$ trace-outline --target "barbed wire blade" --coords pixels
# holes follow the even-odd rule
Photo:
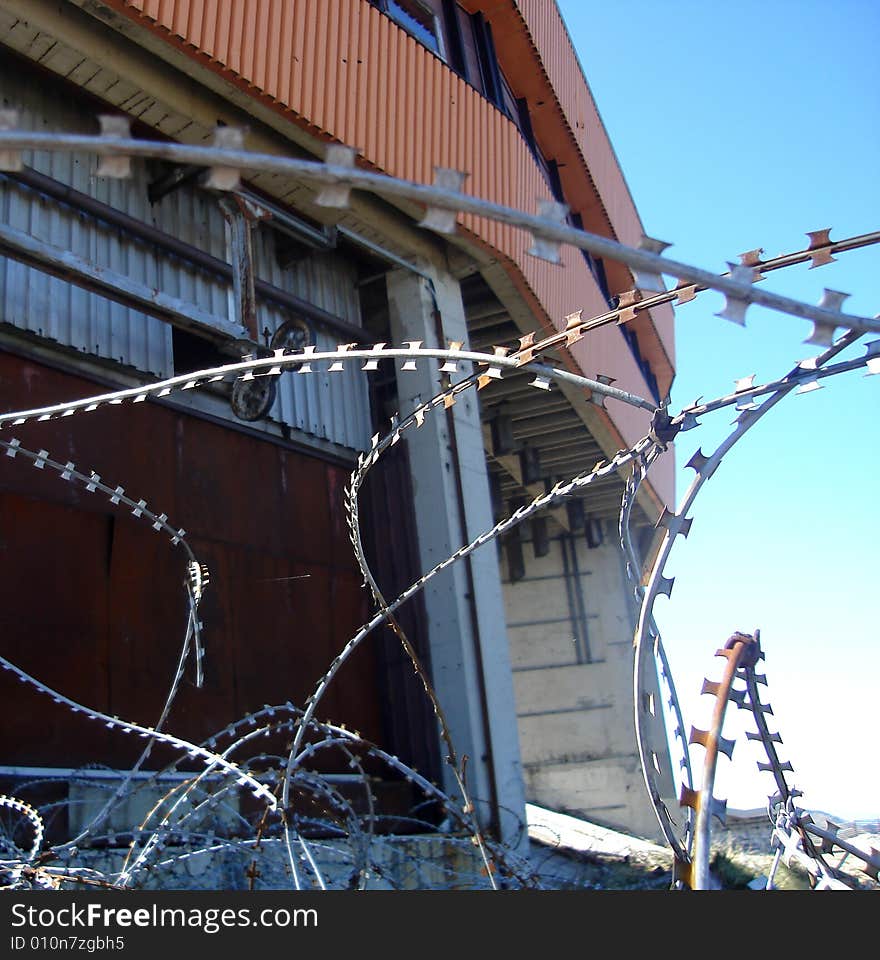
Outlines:
[[[685,464],[686,468],[692,468],[697,474],[701,471],[710,459],[704,455],[700,447],[692,456],[689,461]]]
[[[872,846],[870,847],[869,860],[860,868],[870,877],[876,881],[880,880],[880,850]]]
[[[764,252],[764,248],[758,248],[739,254],[741,266],[754,268],[753,282],[758,282],[765,279],[764,275],[760,272],[760,268],[763,264],[760,255]]]
[[[673,289],[676,295],[675,305],[677,306],[691,301],[695,299],[697,294],[697,285],[689,282],[681,278]]]
[[[240,171],[237,167],[223,166],[213,166],[208,169],[204,184],[207,188],[226,192],[236,190],[240,183]],[[244,144],[245,128],[233,126],[219,126],[214,129],[212,145],[218,149],[241,150]]]
[[[532,332],[520,337],[518,343],[518,348],[516,352],[517,365],[523,365],[531,362],[534,358],[534,353],[535,333]]]
[[[671,598],[672,589],[674,584],[675,578],[669,578],[662,575],[659,579],[656,591],[657,595],[664,595]]]
[[[594,390],[589,397],[591,403],[604,409],[607,409],[606,403],[607,395]],[[595,379],[600,383],[604,385],[609,386],[615,382],[616,378],[603,374],[597,374]]]
[[[439,372],[454,373],[458,371],[458,362],[451,358],[448,358],[439,368]],[[450,341],[448,344],[448,349],[453,352],[457,352],[461,350],[464,345],[464,341]]]
[[[569,347],[583,338],[582,319],[583,310],[581,309],[565,316],[565,326],[564,330],[566,335],[565,346]]]
[[[636,305],[642,298],[640,291],[634,289],[620,294],[618,298],[618,315],[617,324],[622,325],[635,319],[637,310]]]
[[[103,176],[118,179],[128,179],[131,175],[131,157],[120,153],[119,155],[101,155],[97,168],[95,172],[97,176]],[[122,115],[101,114],[98,118],[100,126],[100,137],[112,139],[129,139],[131,135],[131,119]]]
[[[661,274],[635,268],[633,270],[635,286],[639,289],[657,293],[665,293],[666,289]],[[672,244],[643,235],[637,244],[637,248],[660,256]]]
[[[815,375],[805,379],[797,389],[794,395],[799,395],[823,389],[823,385],[820,383]]]
[[[16,172],[22,170],[23,164],[21,151],[17,150],[3,149],[0,153],[0,171]],[[0,131],[15,131],[18,127],[19,114],[17,110],[11,109],[0,109]]]
[[[561,263],[559,242],[533,232],[532,237],[532,244],[526,252],[530,255],[555,264]],[[555,225],[561,225],[565,224],[570,209],[567,204],[545,199],[538,199],[538,210],[539,216],[551,222]]]
[[[714,315],[726,319],[741,326],[745,326],[745,315],[750,304],[748,300],[731,294],[726,294],[725,307]],[[756,271],[753,267],[738,265],[728,262],[730,276],[734,281],[742,283],[754,283]]]
[[[417,371],[417,361],[412,358],[407,358],[401,366],[402,371],[412,372]],[[405,341],[405,346],[414,351],[418,351],[421,348],[423,341]]]
[[[834,334],[837,328],[838,324],[814,321],[812,334],[803,342],[823,346],[831,346],[834,342]],[[818,307],[839,312],[843,303],[850,295],[846,293],[825,288]]]
[[[722,825],[726,826],[727,800],[712,797],[709,806],[710,814],[716,818]]]
[[[503,375],[501,367],[488,364],[486,372],[478,377],[478,384],[477,389],[481,390],[493,380],[502,379]],[[509,352],[508,348],[497,345],[493,347],[493,354],[497,357],[505,357]]]
[[[670,511],[665,505],[660,516],[655,524],[655,528],[663,527],[668,530],[671,536],[683,535],[686,538],[691,528],[693,522],[691,518],[687,518]]]
[[[790,761],[780,762],[776,765],[770,762],[762,762],[760,760],[757,764],[758,770],[762,772],[773,772],[775,769],[782,772],[794,772]]]
[[[764,738],[760,732],[756,731],[746,731],[746,739],[753,741],[762,741]],[[782,744],[782,740],[781,735],[777,732],[772,733],[768,732],[765,738],[771,742]]]
[[[344,365],[344,360],[338,359],[332,362],[328,368],[327,372],[343,372],[345,368]],[[337,344],[337,353],[346,353],[358,345],[355,343],[350,343],[346,344]]]
[[[369,358],[364,363],[362,367],[362,371],[378,371],[378,366],[379,362],[378,358]],[[382,351],[387,345],[384,341],[376,344],[371,348],[375,351]]]
[[[324,185],[315,198],[315,204],[323,207],[345,209],[349,207],[351,187],[347,182],[342,181],[334,184]],[[354,169],[356,157],[356,150],[344,144],[334,143],[328,145],[325,151],[325,163],[329,166],[343,168],[339,175],[344,178],[345,169]]]
[[[807,251],[811,254],[811,264],[810,269],[830,263],[836,260],[832,255],[830,249],[832,242],[829,237],[831,228],[826,228],[821,230],[809,232],[806,234],[810,241]]]
[[[441,207],[429,205],[418,225],[442,234],[455,234],[458,211]],[[451,193],[461,193],[467,176],[467,172],[451,168],[435,167],[433,186]]]

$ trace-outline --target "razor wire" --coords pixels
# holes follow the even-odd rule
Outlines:
[[[758,664],[766,658],[757,629],[753,635],[735,632],[715,655],[726,659],[722,678],[718,681],[704,679],[702,692],[715,698],[709,729],[692,728],[688,740],[705,748],[702,783],[699,790],[682,789],[681,804],[696,812],[697,825],[692,862],[683,874],[684,883],[693,890],[710,889],[712,885],[711,867],[712,847],[711,825],[713,818],[725,824],[726,803],[714,794],[715,774],[719,753],[732,760],[736,741],[723,737],[723,726],[727,705],[732,701],[738,709],[748,711],[757,729],[746,731],[746,740],[758,743],[767,760],[757,762],[758,770],[772,775],[777,790],[768,798],[768,848],[775,853],[763,889],[775,889],[775,878],[780,864],[800,868],[807,876],[812,890],[843,890],[864,888],[852,871],[842,869],[847,858],[858,860],[858,871],[873,882],[871,889],[879,889],[880,851],[871,845],[860,846],[838,825],[826,820],[825,827],[816,822],[811,812],[796,804],[804,792],[789,785],[788,775],[794,772],[791,761],[781,761],[777,747],[783,743],[780,733],[770,730],[767,717],[773,714],[771,704],[761,699],[760,686],[767,686],[767,675],[756,672]],[[838,863],[830,862],[833,854],[838,855]]]
[[[335,351],[310,346],[245,355],[241,361],[69,402],[0,414],[0,428],[72,417],[105,407],[165,398],[177,392],[224,382],[359,369],[369,375],[380,363],[401,361],[405,369],[438,362],[438,376],[464,372],[404,418],[393,417],[385,436],[373,435],[369,451],[361,455],[344,494],[352,548],[377,612],[342,647],[302,706],[266,707],[233,723],[202,745],[162,730],[192,645],[200,684],[203,660],[202,628],[197,611],[210,572],[193,556],[182,529],[95,475],[26,449],[15,439],[0,442],[13,460],[19,454],[60,477],[100,492],[170,537],[186,553],[187,629],[175,677],[159,722],[153,728],[110,716],[67,697],[0,656],[0,666],[52,700],[109,728],[148,740],[137,765],[75,842],[54,845],[50,854],[72,861],[64,868],[38,867],[43,883],[84,882],[127,887],[148,872],[220,852],[251,860],[248,873],[252,889],[258,870],[258,853],[267,848],[284,847],[287,873],[297,889],[306,884],[324,889],[336,882],[318,860],[329,851],[349,865],[346,884],[363,889],[369,876],[382,873],[381,856],[373,854],[389,842],[375,832],[380,818],[363,760],[381,761],[445,811],[448,830],[435,831],[453,846],[478,847],[483,877],[477,885],[541,886],[540,877],[496,838],[484,836],[441,705],[412,645],[394,617],[433,578],[541,511],[627,470],[618,529],[628,571],[640,606],[634,640],[634,695],[637,743],[647,790],[682,878],[701,871],[692,865],[694,846],[705,850],[705,807],[684,802],[694,793],[683,721],[666,653],[652,611],[657,596],[671,594],[672,581],[662,572],[677,536],[687,534],[687,516],[698,493],[735,442],[788,393],[816,390],[819,380],[862,368],[880,374],[880,341],[868,345],[865,357],[832,365],[829,361],[866,332],[880,332],[880,319],[842,313],[845,294],[827,289],[816,307],[755,287],[766,272],[809,261],[813,267],[833,262],[833,254],[880,242],[880,232],[832,242],[829,229],[811,232],[806,250],[762,261],[762,249],[744,254],[721,275],[666,258],[668,245],[647,236],[634,248],[566,225],[564,204],[540,202],[537,216],[478,199],[463,192],[464,176],[439,168],[432,187],[358,169],[352,149],[337,144],[329,147],[325,162],[266,156],[243,150],[243,131],[222,127],[210,148],[158,143],[120,136],[119,118],[102,118],[102,136],[17,131],[12,110],[0,115],[0,169],[20,169],[22,150],[87,150],[103,158],[97,175],[127,177],[132,157],[148,157],[205,167],[207,186],[219,191],[235,190],[243,170],[289,175],[319,190],[316,203],[345,209],[354,188],[392,201],[406,201],[426,208],[419,226],[446,235],[455,232],[460,214],[503,222],[531,234],[529,254],[557,264],[562,243],[630,266],[636,286],[613,309],[587,319],[580,310],[562,318],[558,331],[541,339],[526,333],[515,347],[495,346],[490,353],[465,349],[458,341],[444,348],[425,347],[421,341],[367,346],[340,343]],[[421,428],[429,415],[450,409],[464,391],[488,389],[507,374],[527,369],[541,392],[563,383],[597,399],[612,398],[651,414],[650,432],[630,447],[531,499],[421,575],[392,601],[379,590],[361,543],[359,493],[370,470],[410,430]],[[756,387],[752,378],[738,382],[735,393],[670,414],[668,408],[611,386],[609,377],[582,377],[545,360],[601,326],[631,322],[639,312],[664,303],[684,306],[705,290],[715,290],[727,299],[718,316],[744,326],[746,309],[753,304],[813,322],[807,342],[829,348],[814,360],[805,361],[781,378]],[[379,625],[389,625],[409,656],[434,710],[461,798],[452,800],[437,785],[356,733],[317,719],[318,706],[340,668]],[[697,475],[675,513],[664,507],[657,526],[665,531],[651,569],[644,575],[631,533],[631,512],[642,480],[678,433],[699,426],[697,418],[735,404],[739,413],[733,433],[708,458],[699,450],[688,464]],[[174,750],[180,757],[141,782],[159,784],[163,776],[184,775],[184,780],[161,795],[139,826],[131,829],[128,851],[120,867],[110,873],[74,863],[84,841],[99,840],[96,830],[131,792],[135,777],[154,742]],[[673,719],[686,781],[682,805],[690,808],[682,826],[660,796],[658,750],[651,750],[647,730],[657,724],[663,706],[654,702],[652,678],[659,678]],[[219,839],[198,820],[224,805],[235,811],[238,791],[246,789],[262,807],[252,836]],[[305,767],[323,749],[343,748],[367,799],[365,816],[322,775]],[[800,850],[815,849],[807,836],[820,836],[822,850],[836,845],[845,855],[859,856],[832,832],[821,835],[798,815],[788,795],[779,794],[776,838],[798,834]],[[287,753],[236,757],[259,737],[292,735]],[[26,858],[16,861],[18,873],[0,863],[13,884],[24,883],[23,866],[32,862],[42,841],[42,826],[35,836],[40,838]],[[321,816],[304,817],[295,810],[295,798],[311,797]],[[36,825],[34,809],[12,797],[2,803]],[[201,772],[185,775],[176,768],[185,761],[202,765]],[[661,280],[667,274],[678,283],[668,291]],[[169,844],[180,851],[160,860]],[[876,854],[866,864],[876,875]]]

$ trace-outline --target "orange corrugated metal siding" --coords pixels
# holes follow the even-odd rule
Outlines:
[[[419,182],[432,182],[435,165],[469,171],[464,190],[473,195],[525,211],[535,211],[538,197],[550,198],[549,190],[517,127],[438,58],[365,0],[241,0],[235,3],[205,4],[202,0],[107,0],[106,4],[149,18],[188,47],[208,57],[222,73],[230,72],[256,93],[267,96],[310,126],[354,147],[374,166],[394,176]],[[620,240],[635,242],[643,231],[555,4],[542,0],[520,0],[519,6]],[[578,251],[564,250],[564,269],[526,255],[531,238],[510,226],[467,215],[460,218],[463,226],[515,264],[548,316],[559,326],[565,315],[583,307],[586,314],[603,312],[604,306],[598,288]],[[646,394],[645,383],[619,333],[612,329],[589,338],[589,349],[580,344],[572,351],[587,375],[611,372],[625,387]],[[616,403],[613,419],[627,443],[644,433],[644,415]]]
[[[515,0],[541,58],[545,71],[606,209],[617,239],[631,245],[638,243],[644,229],[590,89],[583,76],[579,61],[556,4],[541,0]],[[674,357],[672,310],[668,309],[652,311],[655,326],[669,357]]]

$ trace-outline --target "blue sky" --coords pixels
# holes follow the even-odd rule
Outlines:
[[[833,240],[880,230],[880,5],[872,0],[781,0],[720,5],[689,0],[616,0],[610,3],[559,0],[559,5],[648,234],[672,243],[669,257],[720,272],[742,252],[763,246],[766,257],[806,247],[805,232],[831,226]],[[877,504],[880,379],[855,372],[830,379],[823,390],[785,399],[730,453],[694,503],[691,535],[678,541],[666,572],[677,577],[671,598],[661,598],[655,607],[688,725],[707,726],[712,702],[699,694],[704,675],[717,680],[722,666],[713,653],[734,630],[761,630],[770,704],[804,806],[849,818],[880,817],[880,765],[877,761],[876,726],[880,652],[876,605],[880,511]],[[752,307],[744,329],[714,316],[724,300],[709,291],[676,311],[677,369],[671,408],[729,393],[735,379],[756,373],[756,383],[782,375],[819,349],[803,343],[812,326],[804,320]],[[825,286],[851,294],[843,309],[866,317],[880,313],[880,246],[839,255],[837,262],[814,270],[799,265],[767,276],[766,288],[817,304]],[[716,793],[738,808],[764,806],[773,781],[756,770],[757,748],[742,737],[743,718],[730,710],[725,735],[741,735],[731,763],[722,758]],[[713,451],[734,420],[730,410],[713,414],[677,441],[678,497],[694,475],[683,466],[697,448]],[[843,356],[861,355],[861,344]]]

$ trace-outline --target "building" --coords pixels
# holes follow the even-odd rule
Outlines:
[[[636,309],[629,269],[564,247],[561,267],[529,254],[526,234],[487,218],[463,213],[449,236],[418,227],[425,208],[353,191],[347,207],[325,206],[316,188],[288,176],[246,171],[240,189],[218,193],[197,166],[136,157],[128,179],[113,178],[87,151],[33,151],[0,181],[4,259],[0,260],[0,391],[4,410],[36,406],[215,366],[270,344],[461,342],[481,351],[562,329],[568,315],[596,316],[629,306],[629,322],[604,326],[558,352],[565,368],[661,402],[673,379],[673,328],[670,308]],[[429,184],[437,167],[467,171],[466,193],[529,212],[540,198],[567,203],[571,224],[635,245],[644,233],[556,5],[538,0],[240,0],[1,0],[2,100],[18,128],[98,134],[98,114],[126,117],[136,138],[199,145],[215,142],[217,129],[245,130],[248,151],[317,160],[336,142],[355,148],[359,167]],[[272,397],[251,386],[200,388],[134,407],[20,427],[21,444],[111,479],[183,528],[212,579],[200,611],[205,627],[204,687],[183,684],[168,722],[177,735],[200,742],[234,718],[276,702],[302,703],[370,609],[348,541],[343,502],[347,476],[375,433],[437,389],[434,371],[386,366],[370,377],[354,369],[281,376]],[[630,590],[615,545],[621,480],[613,479],[452,568],[403,611],[400,619],[427,664],[487,829],[505,839],[517,835],[525,798],[647,835],[656,833],[632,733]],[[11,456],[2,475],[4,655],[76,701],[147,725],[160,713],[180,645],[180,569],[156,534],[81,485],[65,484]],[[389,458],[379,481],[367,486],[360,512],[383,591],[390,597],[534,493],[633,443],[648,431],[650,415],[564,384],[547,396],[512,375],[429,421]],[[389,631],[344,665],[322,709],[450,788],[433,713],[395,636]],[[11,788],[32,769],[125,768],[138,755],[130,741],[4,677],[3,771]],[[671,453],[641,489],[635,513],[646,551],[662,506],[673,499]],[[391,812],[407,809],[406,785],[389,778],[376,791]],[[251,299],[241,257],[246,249],[255,279]]]

